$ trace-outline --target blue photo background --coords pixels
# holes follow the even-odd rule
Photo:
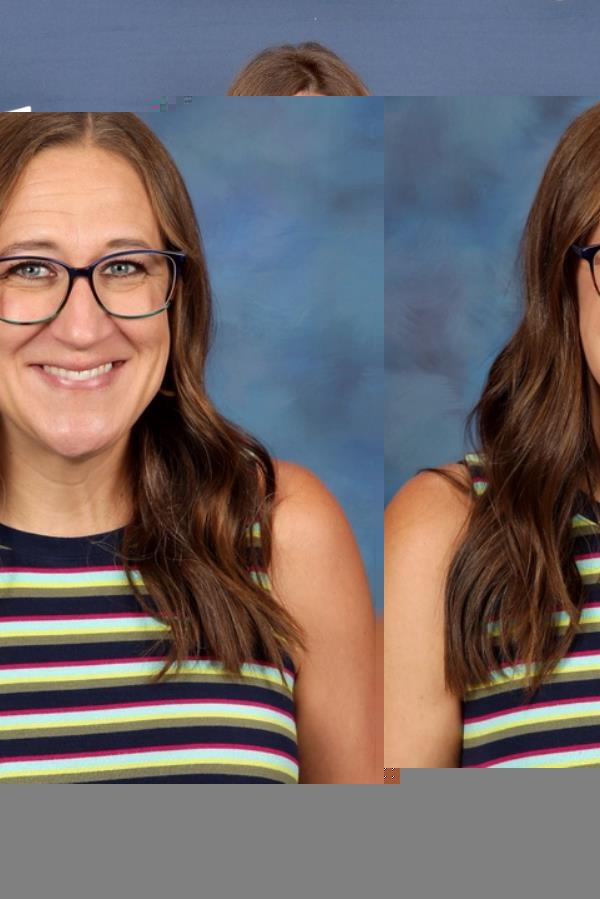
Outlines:
[[[404,32],[395,0],[227,0],[105,0],[98,4],[64,0],[28,0],[26,18],[21,0],[2,0],[2,30],[0,40],[0,109],[7,110],[30,105],[36,111],[107,110],[144,111],[154,99],[164,96],[225,96],[235,76],[257,54],[269,46],[310,41],[320,42],[340,56],[357,73],[373,96],[401,93],[397,48]]]
[[[385,367],[386,375],[385,489],[386,502],[417,469],[459,460],[466,448],[463,440],[465,417],[477,400],[491,363],[520,320],[522,310],[517,264],[518,243],[529,209],[546,164],[562,132],[575,117],[599,99],[586,97],[442,97],[386,99]]]
[[[342,504],[355,533],[367,569],[376,607],[382,607],[383,391],[383,100],[379,98],[330,98],[323,104],[288,98],[194,98],[194,103],[141,116],[168,147],[184,178],[193,201],[205,247],[215,300],[216,335],[209,359],[208,390],[221,412],[259,437],[276,457],[300,463],[317,474]]]
[[[34,111],[107,110],[145,110],[156,98],[183,96],[224,96],[237,72],[264,47],[312,40],[325,44],[355,69],[374,96],[507,95],[576,95],[586,92],[600,76],[599,40],[600,6],[597,0],[345,0],[178,0],[168,3],[163,0],[107,0],[94,4],[65,0],[3,0],[0,66],[0,109],[6,110],[31,105]]]

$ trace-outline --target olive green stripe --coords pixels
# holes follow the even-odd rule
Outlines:
[[[163,729],[171,729],[181,727],[225,727],[251,729],[271,732],[293,740],[296,733],[276,722],[271,721],[233,718],[224,716],[205,718],[199,717],[180,719],[172,717],[164,719],[146,719],[142,721],[130,720],[122,720],[113,723],[105,722],[64,726],[27,728],[16,728],[4,731],[0,729],[0,740],[25,738],[32,739],[47,737],[58,738],[91,734],[109,734],[117,732],[124,732]]]
[[[526,684],[526,680],[520,679],[518,681],[510,680],[505,683],[496,683],[487,685],[483,688],[475,690],[470,690],[464,697],[464,702],[467,703],[474,700],[516,690],[522,690]],[[571,672],[558,675],[553,673],[544,680],[544,684],[552,684],[565,682],[584,681],[597,679],[600,673],[598,669],[595,670]]]
[[[130,686],[148,686],[151,682],[150,676],[142,680],[137,674],[135,677],[101,678],[91,680],[69,681],[60,680],[46,681],[32,681],[25,683],[8,683],[0,685],[0,692],[6,694],[45,691],[43,692],[88,690],[92,689],[105,690],[111,687]],[[288,687],[278,683],[249,676],[234,680],[230,678],[218,675],[209,676],[190,672],[177,676],[168,674],[163,682],[172,683],[192,683],[223,684],[241,686],[255,686],[274,691],[289,698],[290,694]]]
[[[157,628],[156,630],[109,632],[92,632],[83,634],[50,634],[38,636],[34,635],[19,635],[8,638],[0,636],[0,647],[8,646],[64,645],[94,643],[127,642],[134,643],[145,642],[151,645],[158,639],[162,638],[166,642],[167,631]]]
[[[499,741],[517,736],[521,736],[557,730],[561,731],[583,726],[596,726],[600,720],[600,715],[580,716],[576,718],[558,719],[535,723],[529,722],[506,729],[500,728],[483,735],[471,737],[465,736],[464,741],[465,749],[476,748],[486,744],[492,744]]]
[[[77,600],[87,596],[103,599],[107,596],[133,596],[131,589],[128,584],[111,586],[102,584],[96,585],[72,587],[62,586],[51,589],[43,586],[34,586],[20,587],[12,586],[0,587],[0,599],[9,598],[24,598],[29,600],[46,599],[70,599]],[[150,598],[150,594],[146,593],[143,588],[139,585],[140,595]]]

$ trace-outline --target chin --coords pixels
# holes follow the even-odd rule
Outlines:
[[[53,434],[38,435],[38,441],[47,453],[67,459],[78,460],[83,460],[87,457],[98,455],[111,449],[115,444],[116,436],[111,440],[105,429],[102,434],[79,433],[75,432],[58,435]]]

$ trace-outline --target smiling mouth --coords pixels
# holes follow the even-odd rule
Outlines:
[[[75,372],[90,371],[96,368],[101,368],[109,364],[113,366],[122,364],[125,360],[115,360],[111,361],[109,360],[94,366],[90,366],[83,368],[77,368],[65,366],[61,366],[53,363],[33,363],[32,366],[43,367],[48,367]]]
[[[70,369],[43,364],[36,364],[32,366],[38,368],[43,377],[50,383],[68,385],[78,385],[94,387],[107,386],[112,380],[112,376],[124,365],[127,360],[117,360],[113,363],[109,363],[89,369],[80,370]]]

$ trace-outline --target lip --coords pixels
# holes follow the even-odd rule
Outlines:
[[[53,387],[58,387],[68,390],[92,390],[106,388],[112,385],[119,374],[126,364],[126,360],[113,362],[113,367],[108,373],[102,374],[90,379],[84,380],[69,380],[50,373],[45,371],[41,364],[35,364],[30,366],[39,373],[45,383]]]

